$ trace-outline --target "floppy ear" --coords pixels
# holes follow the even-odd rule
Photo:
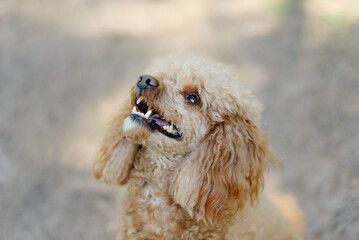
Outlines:
[[[137,152],[139,145],[136,144],[127,140],[123,133],[123,123],[125,119],[131,114],[131,109],[128,103],[128,107],[124,108],[119,114],[115,116],[109,124],[105,137],[99,150],[93,166],[93,170],[95,178],[102,180],[108,183],[112,183],[125,184],[127,181],[128,175],[133,163],[134,158]]]
[[[195,151],[189,154],[187,158],[177,170],[171,189],[174,200],[187,210],[191,216],[209,223],[213,223],[223,213],[225,209],[234,208],[232,213],[241,208],[248,202],[253,203],[256,199],[264,184],[263,175],[267,159],[272,162],[273,155],[267,145],[265,138],[259,129],[250,120],[246,119],[242,116],[237,115],[235,116],[226,118],[223,122],[219,122],[213,125],[204,140]]]

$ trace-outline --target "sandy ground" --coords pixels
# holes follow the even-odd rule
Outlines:
[[[174,51],[195,53],[237,66],[238,73],[248,86],[256,90],[259,99],[264,103],[263,126],[267,134],[272,138],[271,145],[282,156],[286,169],[271,175],[270,185],[280,192],[293,195],[305,214],[308,239],[358,239],[359,233],[359,9],[359,2],[350,0],[340,1],[319,0],[219,1],[192,1],[136,0],[112,1],[84,0],[44,1],[12,1],[0,0],[0,239],[18,240],[23,239],[45,240],[66,239],[114,239],[120,222],[121,188],[97,182],[92,178],[91,165],[101,132],[107,119],[127,95],[130,87],[153,58]]]

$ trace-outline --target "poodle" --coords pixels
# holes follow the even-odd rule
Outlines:
[[[144,75],[140,76],[131,91],[131,98],[111,122],[98,154],[93,168],[95,177],[105,182],[128,186],[123,211],[123,225],[117,239],[237,239],[294,239],[298,238],[287,222],[276,208],[261,194],[264,183],[264,172],[268,165],[276,163],[275,156],[270,149],[260,128],[260,113],[262,106],[255,98],[252,92],[245,89],[238,79],[234,70],[222,64],[212,63],[198,57],[172,54],[154,61]]]

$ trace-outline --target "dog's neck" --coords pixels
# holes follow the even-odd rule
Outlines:
[[[173,170],[181,160],[181,156],[169,156],[147,148],[142,147],[138,152],[135,159],[131,172],[130,179],[134,178],[146,185],[149,184],[150,186],[159,188],[161,191],[168,192],[170,183],[173,176]]]
[[[128,239],[203,239],[195,237],[191,234],[218,236],[213,238],[202,238],[205,239],[221,239],[220,235],[224,228],[207,226],[203,223],[198,223],[179,205],[174,202],[169,191],[171,182],[173,177],[173,170],[181,159],[180,156],[169,157],[147,149],[141,148],[137,154],[133,167],[130,173],[128,185],[129,202],[130,206],[127,211],[127,223],[126,221],[124,232]]]

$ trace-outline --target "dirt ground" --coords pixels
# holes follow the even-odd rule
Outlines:
[[[27,239],[41,240],[72,239],[115,239],[120,221],[121,188],[96,182],[92,176],[91,165],[105,122],[127,95],[130,87],[153,58],[173,51],[195,53],[237,66],[239,74],[249,87],[255,90],[259,99],[264,103],[263,126],[275,150],[283,159],[285,170],[272,173],[270,182],[279,192],[294,195],[306,218],[307,239],[358,239],[359,231],[359,2],[350,0],[337,1],[319,0],[218,1],[115,0],[12,1],[0,0],[0,239],[18,240]]]

